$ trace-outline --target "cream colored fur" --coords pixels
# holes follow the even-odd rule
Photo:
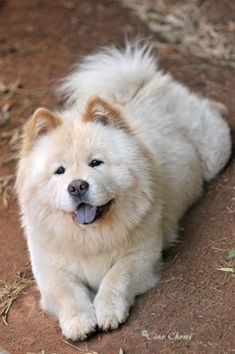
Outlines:
[[[186,88],[158,70],[154,57],[148,47],[129,44],[123,52],[113,47],[86,58],[64,82],[60,90],[69,99],[64,111],[53,113],[42,109],[38,110],[26,125],[17,174],[17,188],[22,216],[22,223],[25,230],[34,275],[40,291],[42,308],[57,317],[64,335],[73,340],[84,339],[98,326],[104,330],[117,328],[127,317],[136,296],[157,285],[162,250],[176,239],[178,222],[186,210],[201,194],[203,182],[213,179],[227,162],[230,155],[231,143],[228,125],[221,117],[218,106],[192,93]],[[115,200],[108,214],[93,224],[81,227],[73,222],[72,214],[76,207],[67,190],[68,184],[75,179],[84,179],[90,183],[89,196],[90,203],[97,206],[105,204],[111,199]],[[95,168],[87,166],[91,158],[101,159],[105,163]],[[63,175],[53,174],[61,164],[67,169]],[[102,123],[103,117],[107,120],[106,125]],[[92,103],[93,111],[89,108]]]

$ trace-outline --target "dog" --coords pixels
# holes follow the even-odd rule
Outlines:
[[[221,104],[202,98],[159,70],[157,62],[150,46],[137,43],[128,43],[123,50],[109,47],[87,57],[65,78],[58,91],[68,99],[62,111],[50,111],[45,108],[38,108],[24,126],[17,171],[16,188],[34,276],[41,294],[41,305],[44,310],[57,318],[64,336],[72,340],[83,340],[98,328],[104,330],[115,329],[126,320],[136,296],[155,286],[159,280],[162,251],[176,240],[179,220],[185,212],[201,195],[204,181],[212,180],[227,163],[231,150],[231,140],[229,126],[222,117],[225,107]]]

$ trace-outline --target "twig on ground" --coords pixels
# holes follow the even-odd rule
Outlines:
[[[235,273],[235,269],[232,267],[221,267],[216,269],[224,272],[232,273]]]
[[[88,349],[86,350],[85,350],[74,345],[68,341],[64,339],[61,339],[62,341],[63,342],[72,348],[75,349],[80,352],[84,354],[97,354],[99,353]]]

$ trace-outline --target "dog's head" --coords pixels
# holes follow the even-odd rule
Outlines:
[[[142,146],[120,112],[118,108],[95,96],[88,101],[84,114],[72,119],[65,119],[60,115],[43,108],[39,108],[25,125],[24,136],[20,155],[20,159],[17,177],[17,189],[20,201],[23,207],[37,208],[39,212],[44,209],[49,213],[65,213],[66,217],[71,214],[71,218],[76,224],[84,225],[97,224],[108,219],[108,214],[115,218],[124,217],[133,223],[143,214],[151,197],[150,189],[150,163]]]

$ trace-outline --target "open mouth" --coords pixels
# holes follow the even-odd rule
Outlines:
[[[86,225],[91,224],[105,215],[106,215],[110,208],[114,200],[113,199],[104,205],[100,206],[92,206],[91,204],[83,203],[80,204],[74,213],[73,216],[74,221],[79,224]]]

